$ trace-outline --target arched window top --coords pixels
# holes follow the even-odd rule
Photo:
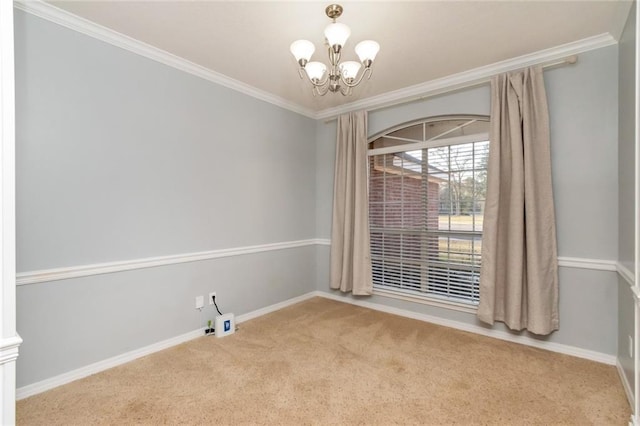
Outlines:
[[[377,134],[369,139],[369,149],[378,151],[379,149],[387,148],[383,151],[378,153],[389,153],[407,150],[407,145],[418,144],[417,148],[423,148],[462,143],[475,142],[488,139],[489,123],[489,117],[478,115],[454,115],[452,116],[441,116],[422,119],[398,125]]]

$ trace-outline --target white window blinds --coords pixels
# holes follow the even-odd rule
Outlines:
[[[413,132],[422,136],[413,138],[387,135],[373,142],[369,154],[369,202],[372,264],[374,288],[397,291],[423,297],[433,297],[466,303],[477,304],[479,295],[478,288],[481,259],[482,223],[486,182],[486,168],[489,144],[486,133],[451,135],[454,131],[459,133],[476,120],[449,121],[452,129],[444,133],[447,137],[428,137],[427,123],[419,123],[422,128],[404,132],[405,136]]]

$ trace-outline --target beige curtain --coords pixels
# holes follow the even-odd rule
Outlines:
[[[548,110],[542,68],[539,66],[494,77],[491,84],[492,97],[488,181],[484,219],[478,319],[491,324],[500,320],[513,330],[527,329],[536,334],[546,335],[558,329],[558,286],[555,218],[552,190]]]
[[[341,115],[338,120],[334,182],[333,216],[332,229],[330,287],[345,292],[351,292],[355,295],[372,295],[372,283],[368,213],[367,172],[367,111],[361,111]]]

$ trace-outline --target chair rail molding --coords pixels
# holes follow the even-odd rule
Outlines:
[[[0,344],[0,364],[4,364],[15,361],[18,357],[19,353],[19,345],[23,342],[22,338],[18,335],[10,338],[1,339]]]
[[[632,272],[620,262],[616,262],[615,267],[616,265],[616,270],[621,277],[625,279],[625,281],[630,285],[628,286],[634,287],[635,285],[635,274]]]
[[[633,275],[625,268],[616,261],[614,260],[599,259],[558,256],[558,266],[563,267],[607,271],[616,272],[616,271],[624,273],[620,271],[622,269],[629,274],[624,278],[633,277]],[[316,240],[318,245],[329,246],[331,245],[331,239],[322,238]]]
[[[16,276],[16,285],[20,286],[104,274],[115,273],[139,269],[157,267],[175,264],[201,261],[233,256],[237,256],[270,251],[312,246],[331,246],[330,239],[317,238],[264,244],[197,252],[136,259],[85,265],[80,265],[40,270],[20,272]],[[625,268],[614,261],[609,260],[566,257],[558,257],[559,266],[593,270],[620,272],[620,267]]]
[[[301,240],[231,248],[199,252],[120,261],[49,269],[17,273],[17,286],[96,275],[121,272],[138,269],[157,267],[175,264],[192,262],[271,251],[310,246],[317,244],[317,240],[313,239]]]

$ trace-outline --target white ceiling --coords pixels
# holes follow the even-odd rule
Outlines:
[[[141,1],[49,1],[55,6],[133,38],[316,112],[399,89],[600,34],[608,33],[618,40],[631,5],[629,1],[416,1],[410,2],[376,1],[341,1],[345,11],[338,21],[350,26],[352,34],[343,51],[343,59],[357,59],[352,47],[360,40],[375,39],[382,48],[375,62],[371,80],[356,88],[350,97],[330,93],[323,97],[313,97],[308,82],[299,79],[295,60],[289,51],[290,43],[301,38],[311,40],[317,46],[313,59],[327,62],[326,52],[322,46],[324,28],[330,21],[323,11],[330,1],[161,1],[145,0]]]

